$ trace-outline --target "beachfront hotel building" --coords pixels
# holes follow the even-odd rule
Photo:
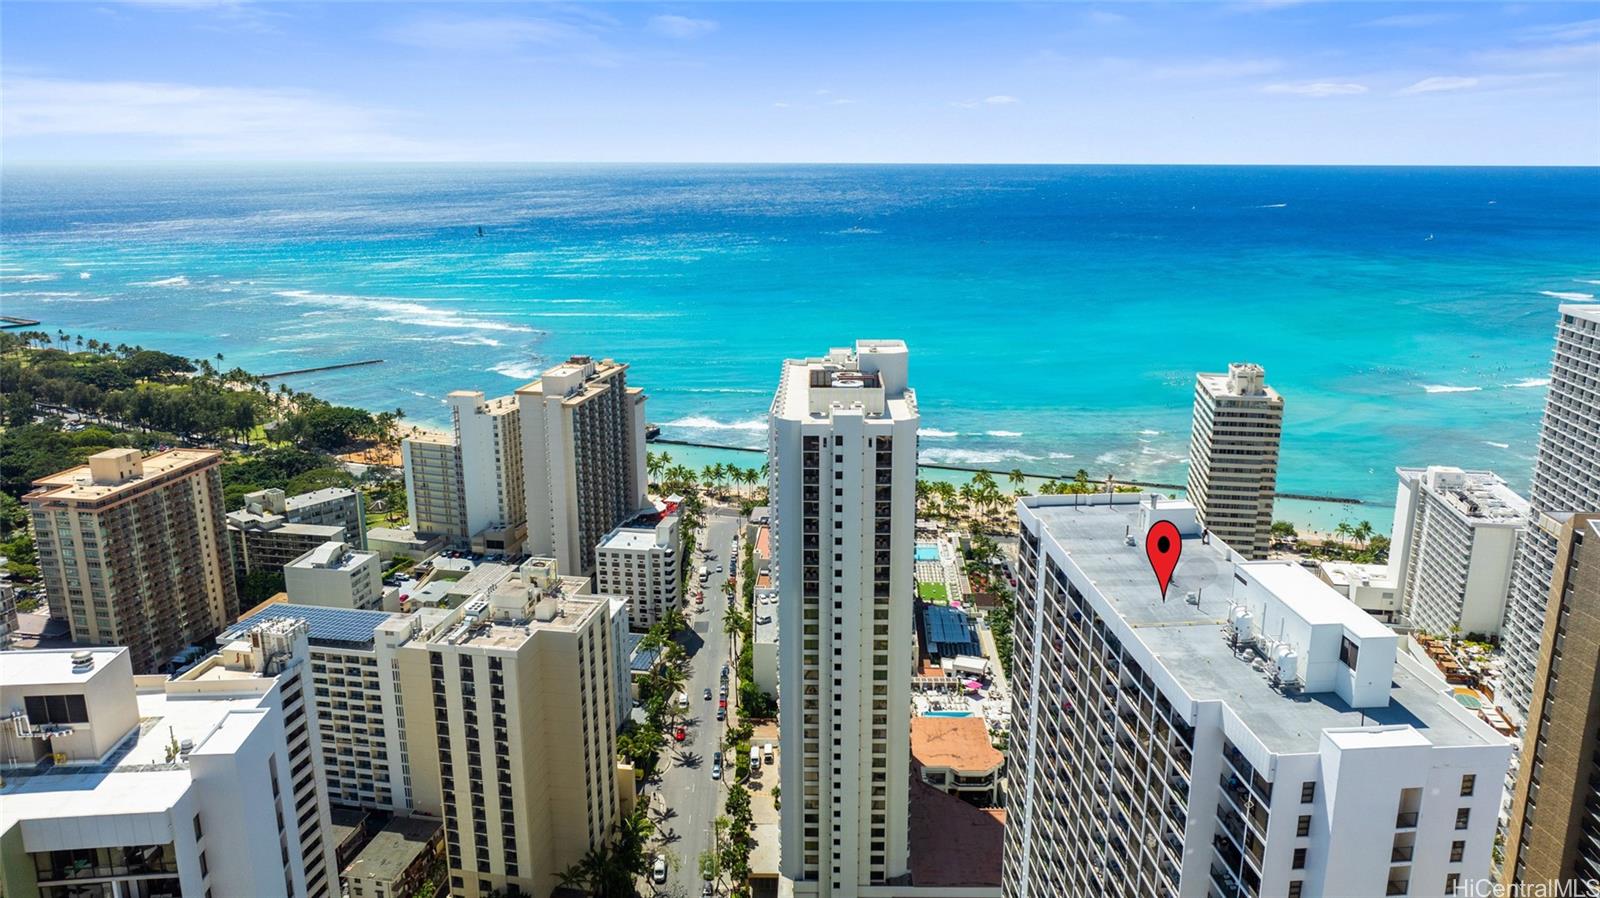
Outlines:
[[[487,553],[516,553],[525,538],[526,513],[523,494],[523,458],[518,404],[512,396],[487,399],[481,391],[460,390],[449,393],[446,400],[452,412],[452,435],[417,435],[402,441],[402,461],[411,525],[416,534],[443,535],[452,545]]]
[[[0,653],[0,712],[8,718],[0,733],[0,878],[9,897],[281,895],[310,898],[339,895],[328,805],[317,764],[303,623],[280,622],[250,631],[241,644],[223,650],[176,678],[135,676],[128,649],[44,650]]]
[[[1457,632],[1485,637],[1499,634],[1504,615],[1517,541],[1528,520],[1529,504],[1494,473],[1431,465],[1427,468],[1397,468],[1399,480],[1389,559],[1389,579],[1399,587],[1402,614],[1412,627],[1443,636]]]
[[[1538,671],[1507,834],[1502,881],[1544,888],[1564,882],[1600,882],[1600,726],[1600,558],[1600,513],[1563,515],[1557,540],[1556,572],[1548,598]]]
[[[612,529],[650,506],[646,502],[645,396],[641,388],[627,386],[627,365],[612,360],[575,356],[544,371],[540,379],[515,391],[521,418],[528,554],[556,558],[567,573],[586,576],[593,570],[595,548]]]
[[[1560,306],[1551,378],[1528,497],[1531,521],[1519,541],[1502,635],[1505,663],[1496,700],[1521,721],[1528,717],[1537,672],[1547,599],[1555,571],[1559,527],[1540,518],[1555,513],[1580,513],[1600,510],[1600,304],[1568,304]]]
[[[682,610],[682,594],[680,515],[675,502],[666,502],[613,529],[600,541],[595,550],[596,591],[605,595],[623,597],[627,600],[628,625],[635,631],[647,631],[669,611]]]
[[[1252,363],[1231,363],[1227,373],[1201,373],[1197,375],[1193,417],[1187,497],[1198,507],[1201,524],[1249,558],[1265,558],[1269,546],[1283,415],[1283,398],[1265,383],[1264,368]]]
[[[1336,896],[1445,895],[1488,874],[1504,778],[1513,749],[1507,741],[1454,701],[1439,675],[1399,650],[1399,637],[1295,562],[1249,560],[1200,526],[1194,505],[1153,495],[1033,496],[1018,501],[1021,528],[1003,882],[1006,898],[1054,898],[1061,895],[1332,898]],[[1157,520],[1170,521],[1182,536],[1181,560],[1165,598],[1152,575],[1141,540]]]
[[[453,436],[429,433],[415,435],[402,440],[401,447],[403,476],[406,490],[408,519],[413,532],[423,539],[442,537],[448,545],[465,546],[469,536],[463,495],[461,461]]]
[[[562,872],[608,838],[620,807],[615,759],[615,716],[612,620],[608,598],[586,594],[588,578],[559,576],[557,561],[536,557],[455,610],[461,615],[423,638],[410,640],[398,650],[400,685],[416,810],[445,820],[450,894],[476,898],[498,892],[548,895]]]
[[[215,635],[238,615],[239,596],[229,564],[220,475],[221,453],[214,450],[178,449],[143,457],[137,449],[112,449],[90,456],[87,464],[41,478],[23,498],[30,509],[37,542],[39,567],[51,608],[64,610],[74,642],[127,646],[135,672],[154,673],[189,644]]]
[[[769,490],[772,506],[772,557],[778,595],[778,680],[784,749],[779,760],[782,791],[780,870],[798,895],[843,898],[872,893],[872,888],[902,881],[908,871],[909,695],[912,654],[913,561],[918,413],[915,394],[908,384],[908,353],[903,341],[862,340],[852,349],[833,349],[824,357],[785,361],[769,418]]]

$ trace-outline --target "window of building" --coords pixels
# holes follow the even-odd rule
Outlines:
[[[1307,848],[1296,848],[1293,853],[1292,869],[1304,869],[1306,864]]]
[[[1341,662],[1347,667],[1353,670],[1356,668],[1357,664],[1359,649],[1358,645],[1347,637],[1342,638],[1339,658]]]
[[[1445,888],[1445,894],[1448,896],[1453,896],[1459,893],[1460,873],[1450,873],[1446,875]]]
[[[1301,798],[1301,803],[1310,803],[1314,801],[1316,790],[1316,781],[1307,781],[1302,783]]]
[[[1464,856],[1465,840],[1457,840],[1452,842],[1450,854],[1450,862],[1455,863],[1461,862]]]
[[[1473,796],[1475,788],[1475,774],[1462,775],[1461,781],[1460,792],[1460,796]]]
[[[1464,830],[1470,827],[1470,808],[1460,808],[1457,812],[1455,826],[1455,830]]]
[[[1308,837],[1312,819],[1310,815],[1301,815],[1298,819],[1296,835],[1299,837]]]
[[[1287,898],[1301,898],[1303,887],[1303,880],[1291,880],[1288,885]]]

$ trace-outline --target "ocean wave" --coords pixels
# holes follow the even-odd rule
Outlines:
[[[987,451],[983,450],[938,447],[920,451],[920,458],[923,462],[936,464],[975,465],[994,464],[1010,461],[1036,461],[1039,457],[1014,450]]]
[[[1277,203],[1275,204],[1264,204],[1255,206],[1254,208],[1266,209],[1271,208],[1283,208],[1287,207],[1288,203]]]
[[[466,346],[480,346],[499,347],[503,345],[500,341],[479,335],[470,335],[465,337],[453,338],[444,341],[453,345]]]
[[[150,281],[138,282],[131,282],[131,286],[154,287],[181,287],[190,286],[191,283],[185,275],[180,274],[176,276]]]
[[[1577,292],[1555,291],[1544,290],[1546,291],[1538,291],[1543,295],[1557,299],[1571,301],[1585,301],[1594,299],[1596,295],[1589,293]]]
[[[88,280],[92,278],[92,273],[88,271],[81,271],[79,274],[79,280]]]
[[[1075,456],[1069,453],[1057,452],[1049,452],[1047,458],[1054,460],[1066,460],[1074,458]]]
[[[765,418],[761,418],[737,422],[721,422],[707,416],[693,415],[662,423],[662,427],[674,427],[690,429],[709,430],[765,431],[769,424]]]
[[[1520,388],[1535,388],[1548,386],[1550,383],[1550,378],[1528,378],[1512,383],[1502,384],[1503,387],[1511,389]]]
[[[1020,432],[1004,430],[987,430],[985,434],[992,437],[1001,438],[1015,438],[1020,437],[1024,434]]]
[[[1427,393],[1434,394],[1450,393],[1473,392],[1482,391],[1482,386],[1461,386],[1445,385],[1423,384],[1422,387]]]
[[[880,230],[866,227],[855,226],[826,233],[840,236],[853,235],[874,235],[882,233]]]
[[[931,439],[947,439],[959,436],[959,432],[924,427],[919,429],[919,435]]]
[[[290,300],[294,304],[315,304],[350,310],[376,311],[390,313],[374,319],[379,321],[434,328],[499,331],[525,333],[539,333],[536,329],[524,325],[493,321],[427,305],[416,301],[392,298],[319,293],[303,290],[275,291],[274,295]]]
[[[1592,285],[1600,285],[1600,279],[1575,279],[1578,283],[1582,283]]]
[[[1508,449],[1510,448],[1509,444],[1505,443],[1484,440],[1482,443],[1489,446],[1500,449]]]
[[[1147,429],[1139,431],[1139,435],[1150,436],[1155,436],[1163,434],[1160,430]]]
[[[10,275],[12,274],[0,275],[0,282],[17,283],[30,283],[59,280],[59,275],[55,274],[31,273],[30,274]]]
[[[525,381],[531,380],[539,376],[540,370],[537,363],[524,361],[507,361],[496,364],[487,370],[515,379]]]

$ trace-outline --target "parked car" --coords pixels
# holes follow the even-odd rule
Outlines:
[[[724,710],[727,708],[728,703],[726,697],[724,697],[719,699],[719,709]]]
[[[714,751],[713,756],[713,760],[714,764],[720,764],[722,761],[722,752],[720,749]]]
[[[716,721],[726,721],[726,707],[719,707],[716,714]]]
[[[763,763],[769,766],[773,764],[775,758],[773,745],[770,743],[765,743],[762,749]]]
[[[713,898],[714,894],[713,886],[710,882],[706,882],[703,886],[702,892],[701,894],[702,898]]]
[[[673,734],[675,741],[680,742],[680,743],[685,741],[687,735],[686,730],[683,726],[677,726]]]
[[[730,671],[729,665],[724,664],[721,669],[721,679],[725,682],[729,679]]]
[[[722,766],[720,762],[715,762],[712,767],[712,771],[711,776],[713,780],[720,780],[722,773]]]
[[[664,855],[658,854],[655,859],[652,871],[652,881],[657,884],[664,884],[667,880],[668,871],[666,859]]]

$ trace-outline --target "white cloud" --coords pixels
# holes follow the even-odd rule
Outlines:
[[[1600,36],[1600,18],[1570,22],[1526,27],[1518,30],[1519,35],[1527,40],[1573,41]]]
[[[1175,80],[1198,81],[1226,80],[1270,74],[1281,69],[1284,65],[1280,60],[1268,58],[1254,59],[1208,59],[1155,67],[1148,72],[1149,77],[1159,80]]]
[[[1118,13],[1105,10],[1090,10],[1084,14],[1084,19],[1088,24],[1103,26],[1119,25],[1129,21],[1128,16]]]
[[[775,108],[789,108],[790,104],[786,102],[779,101],[772,104]]]
[[[1398,91],[1399,95],[1407,95],[1468,89],[1480,85],[1480,79],[1476,77],[1454,76],[1435,76],[1426,78]]]
[[[1007,95],[996,95],[985,98],[984,103],[990,105],[1010,105],[1020,103],[1019,99],[1013,96]]]
[[[582,25],[550,18],[504,17],[479,18],[421,18],[383,29],[381,36],[392,42],[429,50],[474,53],[500,53],[513,51],[529,45],[551,48],[594,48],[598,42],[592,31]]]
[[[665,14],[652,17],[648,22],[651,30],[663,35],[681,39],[694,38],[713,32],[719,27],[717,22],[709,19],[698,19],[677,15]]]
[[[1287,94],[1321,98],[1326,97],[1364,94],[1368,92],[1368,88],[1362,84],[1346,82],[1305,82],[1303,83],[1286,83],[1269,85],[1263,88],[1266,93]]]
[[[395,159],[442,159],[470,157],[470,148],[405,137],[395,131],[390,113],[343,102],[306,90],[217,87],[157,82],[115,81],[100,82],[33,78],[8,78],[5,103],[0,112],[0,128],[8,141],[66,135],[85,137],[125,136],[160,142],[155,156],[179,158]]]
[[[1456,19],[1457,15],[1453,13],[1435,12],[1431,13],[1421,13],[1399,14],[1385,16],[1361,23],[1365,27],[1402,28],[1420,28],[1445,23]]]
[[[1479,54],[1477,58],[1487,63],[1510,67],[1557,68],[1588,68],[1600,60],[1600,41],[1587,43],[1559,44],[1538,47],[1512,48],[1489,51]]]

